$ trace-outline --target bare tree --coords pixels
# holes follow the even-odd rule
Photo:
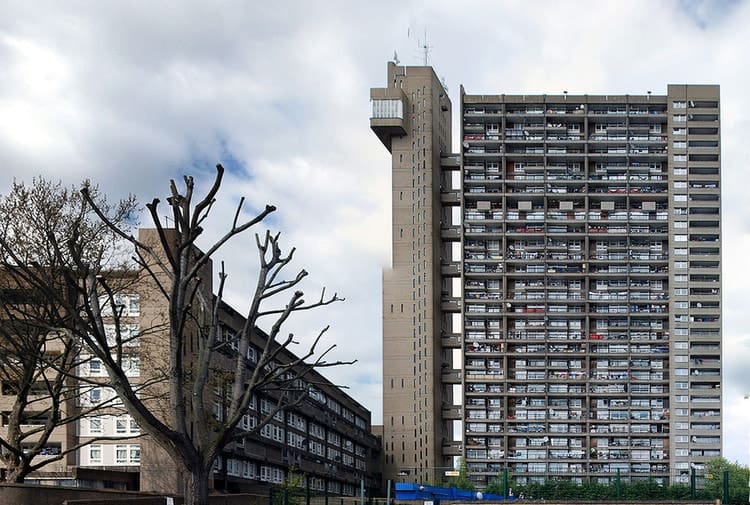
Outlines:
[[[50,443],[54,431],[111,406],[105,402],[87,407],[79,406],[75,399],[96,385],[75,379],[76,370],[84,364],[80,342],[70,330],[70,309],[75,306],[74,293],[66,284],[61,271],[70,267],[70,257],[63,254],[56,244],[65,243],[77,233],[88,246],[82,257],[99,268],[113,268],[117,236],[101,223],[78,192],[38,178],[31,186],[15,183],[10,193],[0,200],[0,380],[3,397],[12,399],[6,408],[0,440],[3,479],[21,483],[29,474],[63,458],[68,453],[96,440],[92,438],[65,447]],[[90,194],[112,219],[123,224],[135,210],[135,201],[130,199],[111,207],[94,187]]]
[[[324,306],[342,300],[335,294],[327,297],[324,289],[319,298],[306,302],[299,285],[308,274],[303,269],[286,278],[284,270],[293,260],[294,250],[282,252],[278,236],[267,232],[255,235],[260,265],[257,282],[244,313],[244,325],[227,339],[222,328],[223,293],[228,276],[222,262],[214,294],[211,280],[212,259],[233,239],[247,235],[276,208],[268,205],[256,215],[246,218],[242,199],[225,234],[202,250],[195,245],[213,208],[225,172],[219,164],[213,185],[201,199],[195,197],[194,179],[186,176],[182,191],[172,180],[167,204],[171,227],[166,227],[160,216],[160,201],[156,198],[146,206],[156,227],[150,238],[136,238],[114,208],[103,206],[89,185],[82,187],[83,215],[93,211],[109,232],[131,247],[138,285],[149,285],[165,307],[163,331],[153,331],[152,339],[162,339],[167,354],[149,357],[154,375],[148,387],[131,384],[126,367],[128,348],[118,307],[117,293],[122,291],[117,282],[129,276],[105,270],[101,261],[92,261],[85,234],[85,223],[77,220],[65,240],[50,236],[47,245],[50,255],[66,265],[57,273],[65,289],[50,289],[36,273],[39,269],[22,254],[15,254],[13,244],[0,242],[0,248],[7,250],[13,265],[24,272],[25,282],[61,305],[67,317],[65,327],[90,355],[101,361],[108,372],[108,382],[139,426],[172,458],[184,476],[185,503],[191,505],[208,504],[208,483],[215,460],[228,444],[250,433],[237,428],[256,394],[264,391],[277,402],[252,431],[259,431],[274,415],[301,402],[314,387],[313,370],[352,362],[326,361],[326,356],[334,346],[318,349],[327,327],[311,336],[313,342],[293,359],[287,351],[295,342],[293,334],[282,335],[282,327],[294,313]],[[257,362],[251,365],[246,356],[251,343],[261,343]],[[169,400],[166,408],[153,398],[161,393]],[[214,416],[214,405],[218,400],[222,406],[222,416]],[[257,327],[264,318],[269,331],[261,332]]]

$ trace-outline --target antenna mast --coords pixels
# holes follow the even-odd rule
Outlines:
[[[424,41],[418,41],[418,49],[422,52],[423,62],[423,66],[429,66],[430,52],[433,47],[428,41],[427,29],[425,27],[424,32]]]

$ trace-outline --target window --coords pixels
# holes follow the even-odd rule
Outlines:
[[[247,359],[252,363],[257,363],[257,350],[251,345],[249,345],[247,351]]]
[[[687,161],[687,155],[681,154],[674,154],[673,157],[673,161],[676,162],[683,162]]]
[[[673,121],[676,122],[686,122],[687,120],[687,116],[683,114],[677,114],[673,115]]]
[[[674,348],[677,350],[684,350],[688,349],[688,343],[686,342],[675,342]]]
[[[677,296],[683,296],[688,295],[688,288],[675,288],[674,290],[674,294]]]
[[[115,445],[115,464],[140,464],[140,444],[131,444],[129,445]]]
[[[115,430],[117,434],[140,434],[140,429],[136,421],[127,415],[125,416],[121,416],[116,418],[115,423]]]
[[[673,148],[682,149],[688,148],[687,147],[687,142],[682,140],[678,141],[676,140],[674,141],[673,142]]]
[[[381,99],[377,100],[372,100],[372,118],[378,119],[379,118],[396,118],[403,119],[403,103],[401,100],[387,99]]]
[[[138,294],[129,294],[119,293],[114,295],[113,300],[116,309],[120,316],[140,316],[140,299]],[[109,316],[113,315],[111,300],[106,296],[100,298],[99,303],[100,303],[102,315]]]
[[[88,396],[91,403],[98,403],[103,400],[102,399],[102,388],[93,388],[89,391]]]
[[[266,414],[266,415],[270,413],[273,407],[272,408],[272,403],[268,400],[262,397],[261,402],[261,414]]]
[[[325,429],[323,426],[315,424],[316,423],[310,423],[310,435],[313,437],[320,439],[325,439]]]
[[[678,403],[687,403],[688,401],[688,396],[686,395],[676,395],[675,397],[675,401]]]
[[[93,377],[97,377],[106,376],[107,374],[104,368],[101,360],[97,358],[92,358],[88,364],[88,375]]]
[[[677,202],[686,202],[687,200],[687,195],[674,195],[674,201]]]
[[[676,256],[683,255],[687,255],[688,253],[688,252],[687,248],[676,248],[674,249],[674,253]]]
[[[678,376],[685,376],[689,375],[689,373],[688,369],[684,368],[676,368],[675,371],[675,375]]]
[[[674,276],[675,283],[676,282],[687,282],[688,280],[688,275],[686,274],[678,274]]]
[[[689,389],[688,388],[688,383],[686,382],[676,382],[675,385],[676,389],[683,390]]]
[[[686,109],[687,107],[687,102],[685,101],[673,101],[673,108],[678,109]]]
[[[675,221],[674,223],[674,227],[677,228],[687,228],[687,221]]]
[[[687,169],[684,167],[675,167],[673,170],[673,174],[676,176],[683,176],[687,175]]]
[[[89,427],[89,434],[100,434],[103,432],[102,427],[102,419],[98,417],[88,419]]]
[[[241,423],[241,428],[244,430],[249,430],[255,427],[256,425],[256,419],[255,417],[248,414],[244,414],[242,418]]]
[[[688,262],[684,261],[677,261],[674,263],[675,269],[687,269],[688,267]]]
[[[140,377],[140,360],[138,356],[131,356],[129,357],[124,357],[122,360],[122,368],[125,372],[128,377]]]
[[[88,447],[89,463],[94,464],[98,464],[102,463],[102,450],[101,445],[97,444],[93,444]]]
[[[120,324],[120,341],[123,346],[138,346],[139,342],[138,338],[140,329],[139,324]],[[108,346],[112,347],[117,344],[117,327],[113,324],[104,324],[104,330],[107,340]]]
[[[673,128],[673,135],[677,136],[681,136],[686,135],[687,131],[686,132],[686,128],[682,127],[676,127],[678,128]]]

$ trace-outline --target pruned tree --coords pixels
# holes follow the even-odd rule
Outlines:
[[[7,481],[22,482],[31,473],[64,458],[68,454],[97,439],[92,438],[64,447],[51,444],[50,440],[57,430],[110,407],[107,402],[82,407],[75,399],[96,385],[93,381],[76,380],[77,371],[86,361],[80,342],[70,328],[70,309],[76,305],[75,293],[66,285],[64,271],[70,268],[70,257],[60,245],[77,235],[87,249],[75,253],[97,268],[110,270],[117,265],[116,254],[118,237],[94,214],[78,191],[41,179],[35,179],[30,187],[17,182],[0,201],[0,385],[5,402],[0,440],[2,476]],[[114,222],[124,225],[131,217],[136,207],[132,198],[111,207],[95,187],[89,194]]]
[[[221,187],[224,170],[219,164],[213,185],[201,199],[196,198],[194,179],[186,176],[182,191],[172,180],[167,205],[171,223],[168,228],[162,220],[159,198],[146,205],[156,230],[136,238],[122,212],[103,204],[89,184],[81,189],[83,219],[74,219],[65,238],[48,229],[45,254],[61,265],[54,275],[62,285],[50,286],[39,267],[44,263],[15,248],[17,235],[0,242],[10,266],[23,273],[23,283],[59,305],[65,316],[63,328],[91,356],[101,362],[108,373],[108,382],[138,425],[172,458],[184,476],[185,504],[198,505],[208,504],[208,483],[216,458],[229,443],[251,433],[240,428],[240,423],[255,395],[263,392],[275,400],[274,406],[251,431],[259,431],[274,415],[301,402],[315,386],[312,371],[353,362],[325,361],[333,346],[318,348],[327,327],[311,336],[311,344],[291,359],[287,352],[296,342],[292,334],[282,335],[282,328],[292,315],[341,301],[336,294],[306,301],[299,286],[308,274],[303,269],[287,277],[285,270],[293,260],[294,252],[282,253],[279,235],[267,232],[254,234],[260,262],[257,283],[244,311],[244,323],[228,337],[222,329],[221,314],[225,307],[223,296],[228,277],[222,262],[214,294],[212,278],[212,260],[230,241],[247,235],[276,209],[269,205],[252,217],[246,217],[242,198],[224,236],[200,249],[196,247]],[[148,339],[166,352],[149,356],[150,381],[147,385],[131,383],[127,366],[129,345],[117,295],[122,292],[121,280],[135,278],[138,289],[149,289],[155,305],[165,307],[161,325],[157,316]],[[97,226],[105,226],[110,234],[131,247],[132,262],[113,272],[102,259],[105,249],[89,250],[88,218],[92,212],[98,217]],[[256,363],[250,363],[246,357],[252,342],[260,348]],[[214,405],[218,401],[222,406],[222,416],[215,416]],[[269,330],[262,332],[257,328],[262,320]],[[166,406],[157,397],[168,399]],[[35,227],[34,221],[22,225]]]

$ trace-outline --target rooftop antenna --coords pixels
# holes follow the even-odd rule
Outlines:
[[[394,49],[393,62],[396,64],[394,65],[399,65],[400,61],[398,57],[397,53]]]
[[[423,66],[429,66],[430,52],[433,47],[428,41],[427,30],[425,27],[424,34],[424,41],[418,41],[418,49],[422,52],[423,62]]]

